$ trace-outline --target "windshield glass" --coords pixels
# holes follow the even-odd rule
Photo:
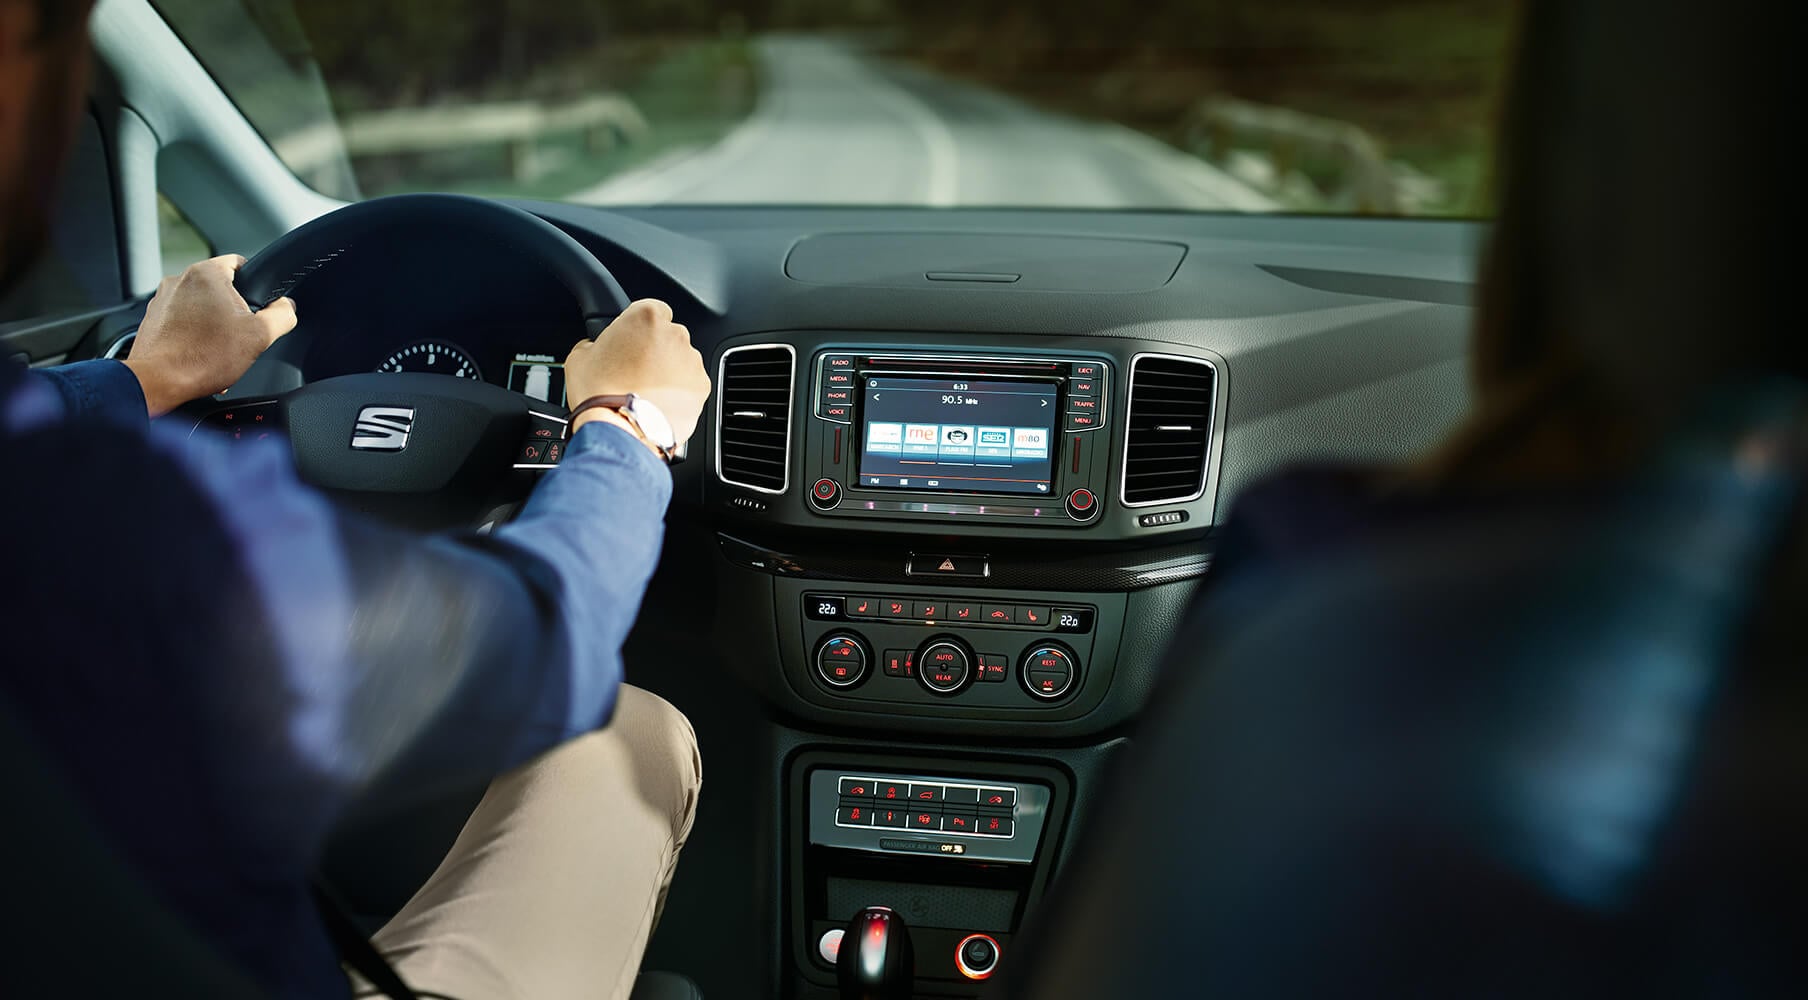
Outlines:
[[[1484,168],[1514,0],[1148,0],[1134,4],[1039,0],[156,0],[156,6],[282,158],[307,183],[342,199],[426,189],[600,203],[845,204],[1272,211],[1391,215],[1488,215]]]

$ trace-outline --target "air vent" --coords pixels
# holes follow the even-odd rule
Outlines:
[[[1194,500],[1204,493],[1212,427],[1215,370],[1208,362],[1165,355],[1139,355],[1132,361],[1129,385],[1125,455],[1121,497],[1125,506],[1136,507]]]
[[[789,455],[789,425],[795,376],[795,351],[789,345],[758,345],[732,348],[722,356],[717,382],[718,390],[716,472],[723,482],[771,494],[785,493],[788,483]]]

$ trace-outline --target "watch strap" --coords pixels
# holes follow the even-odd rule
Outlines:
[[[632,408],[637,398],[634,394],[599,394],[587,398],[570,410],[570,419],[574,420],[583,412],[594,409],[609,409],[621,416],[632,426],[639,437],[653,447],[663,461],[669,464],[673,463],[675,450],[664,447],[650,438],[635,418]]]

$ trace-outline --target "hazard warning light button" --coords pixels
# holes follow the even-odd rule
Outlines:
[[[989,565],[986,555],[969,555],[912,553],[907,564],[907,574],[916,577],[968,578],[984,578],[989,576]]]

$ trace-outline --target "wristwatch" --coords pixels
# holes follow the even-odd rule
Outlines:
[[[575,420],[578,415],[588,410],[602,408],[611,409],[626,419],[669,465],[682,460],[684,456],[670,423],[662,411],[648,399],[631,393],[595,395],[584,400],[571,410],[570,417]]]

